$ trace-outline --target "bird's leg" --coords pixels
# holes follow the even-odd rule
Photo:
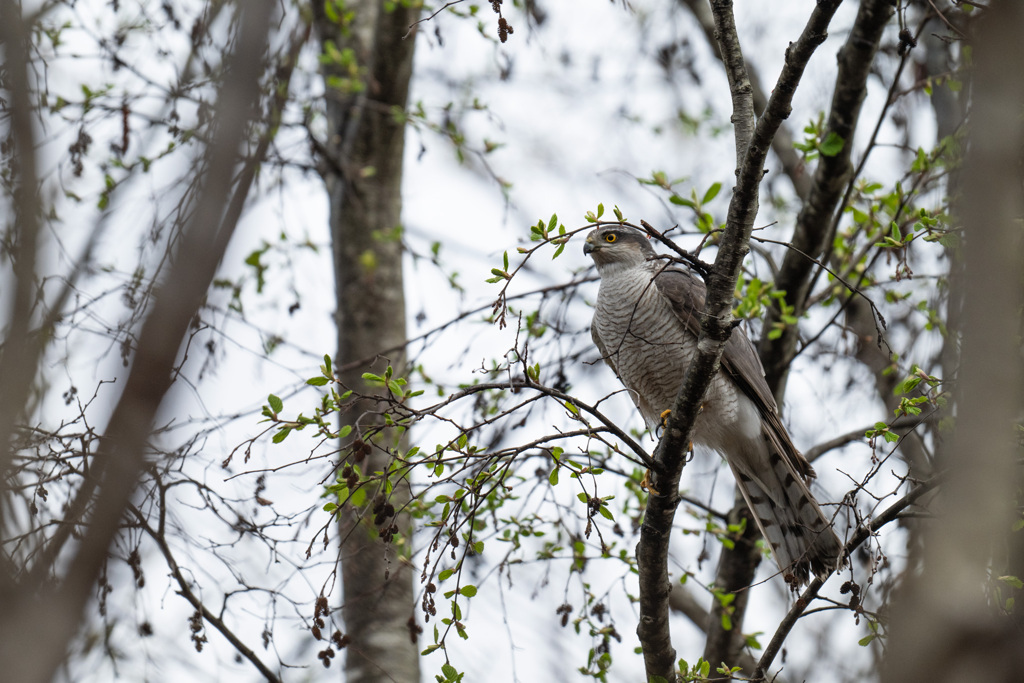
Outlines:
[[[660,415],[662,429],[667,428],[667,420],[671,413],[671,409],[665,409]],[[694,448],[692,440],[689,443],[687,450],[688,452],[692,453]],[[704,409],[704,404],[701,404],[698,408],[698,416],[702,413]]]
[[[658,491],[651,486],[651,475],[650,470],[646,470],[643,478],[640,483],[642,489],[650,492],[655,495],[660,495]],[[667,420],[673,410],[667,409],[660,413],[661,427],[663,431],[667,426]],[[694,446],[692,440],[688,444],[687,452],[692,456]],[[701,404],[698,409],[698,415],[702,413],[704,409],[704,404]]]
[[[641,489],[649,492],[656,496],[660,496],[660,493],[654,489],[651,483],[651,474],[650,470],[646,470],[640,484]]]

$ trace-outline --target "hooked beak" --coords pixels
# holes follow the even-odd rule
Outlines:
[[[589,255],[598,248],[593,243],[588,236],[585,242],[583,249],[584,255]]]

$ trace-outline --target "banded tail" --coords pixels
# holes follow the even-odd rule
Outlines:
[[[841,565],[843,545],[833,529],[832,521],[826,516],[810,491],[808,485],[789,458],[779,454],[768,439],[763,442],[768,448],[768,457],[741,458],[739,463],[729,459],[739,488],[763,535],[771,547],[775,559],[787,583],[794,588],[808,582],[810,573],[824,579]],[[796,452],[800,465],[805,465],[807,478],[814,477],[813,471],[800,454]],[[760,465],[752,468],[742,466],[754,464]]]

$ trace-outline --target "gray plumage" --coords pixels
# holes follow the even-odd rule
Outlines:
[[[719,373],[713,379],[691,434],[694,442],[723,454],[733,471],[738,486],[788,583],[792,585],[806,583],[811,573],[824,578],[838,566],[842,545],[808,487],[814,469],[796,448],[783,425],[754,347],[741,329],[735,329],[725,348]],[[596,229],[587,236],[584,251],[592,257],[602,278],[591,329],[600,354],[620,379],[652,432],[662,424],[662,412],[671,409],[696,346],[706,290],[703,282],[692,273],[657,259],[646,235],[629,227],[612,226]]]

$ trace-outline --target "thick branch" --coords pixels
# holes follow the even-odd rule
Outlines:
[[[867,87],[867,79],[883,32],[893,13],[892,3],[887,0],[866,0],[861,3],[855,23],[847,41],[840,51],[836,87],[825,132],[825,136],[838,136],[843,142],[842,149],[833,156],[821,156],[810,194],[799,215],[792,242],[797,249],[788,251],[783,259],[775,286],[786,293],[786,302],[795,308],[795,315],[800,316],[804,311],[814,264],[800,253],[806,254],[816,259],[820,257],[828,241],[833,215],[852,171],[851,158],[853,139]],[[784,394],[789,365],[795,353],[798,336],[798,325],[787,325],[779,339],[762,338],[760,352],[768,383],[778,399]],[[781,308],[772,307],[765,322],[765,329],[770,329],[781,317]]]
[[[354,96],[330,85],[330,75],[346,76],[345,65],[325,63],[328,146],[338,157],[336,168],[326,168],[323,174],[329,197],[338,327],[338,362],[347,367],[352,360],[371,356],[390,346],[404,349],[388,361],[398,375],[404,375],[406,330],[401,229],[401,183],[404,153],[404,118],[416,40],[402,38],[421,12],[421,3],[394,3],[381,0],[361,0],[345,6],[354,13],[352,26],[342,26],[327,17],[318,3],[314,3],[317,28],[324,40],[333,39],[340,47],[352,49],[365,76],[364,89]],[[372,525],[347,509],[338,515],[344,555],[342,559],[343,620],[352,642],[346,653],[345,666],[348,682],[419,679],[419,659],[415,639],[413,573],[389,539],[410,536],[411,517],[404,511],[385,524]],[[402,449],[406,435],[385,429],[374,441],[377,446],[362,465],[365,471],[388,471],[393,459],[392,446]],[[363,368],[340,372],[341,381],[362,395],[388,390],[364,385]],[[405,510],[412,495],[407,481],[400,481],[389,494],[389,502],[396,510]],[[368,402],[358,401],[342,419],[358,429],[379,427],[368,414],[365,425],[356,424]],[[351,175],[340,175],[336,169],[352,169]]]
[[[18,162],[12,165],[14,173],[14,213],[10,249],[14,278],[10,286],[4,286],[10,299],[10,316],[0,348],[0,380],[4,384],[0,395],[0,474],[6,482],[13,457],[11,439],[15,422],[22,414],[32,386],[42,343],[29,333],[33,309],[37,296],[36,270],[39,217],[42,213],[38,204],[35,132],[33,118],[28,64],[26,58],[31,52],[29,45],[29,30],[22,20],[20,3],[8,1],[0,3],[0,44],[3,48],[5,73],[6,107],[9,111],[9,128],[6,132],[13,145],[12,155]]]
[[[671,680],[674,675],[675,651],[671,644],[668,620],[668,551],[675,511],[679,501],[676,493],[693,424],[706,391],[719,367],[722,352],[732,330],[731,307],[736,284],[757,214],[759,184],[763,174],[763,165],[774,134],[790,112],[792,98],[808,60],[816,47],[823,42],[828,24],[840,0],[817,3],[805,30],[787,53],[785,66],[764,114],[758,121],[740,166],[719,251],[708,281],[708,292],[697,351],[690,363],[654,457],[664,470],[654,473],[654,489],[668,494],[650,496],[637,553],[640,576],[640,620],[637,631],[643,649],[647,674]],[[717,1],[713,6],[714,11],[731,14],[731,4]],[[726,28],[734,25],[731,16],[716,19],[716,26]],[[724,44],[736,40],[735,36],[718,37]],[[732,74],[730,81],[743,81],[742,75]],[[727,67],[735,64],[727,59]]]
[[[733,111],[731,119],[734,129],[737,169],[741,168],[746,150],[753,133],[755,120],[752,89],[737,33],[732,8],[732,0],[712,0],[712,16],[714,23],[714,34],[730,88]]]

